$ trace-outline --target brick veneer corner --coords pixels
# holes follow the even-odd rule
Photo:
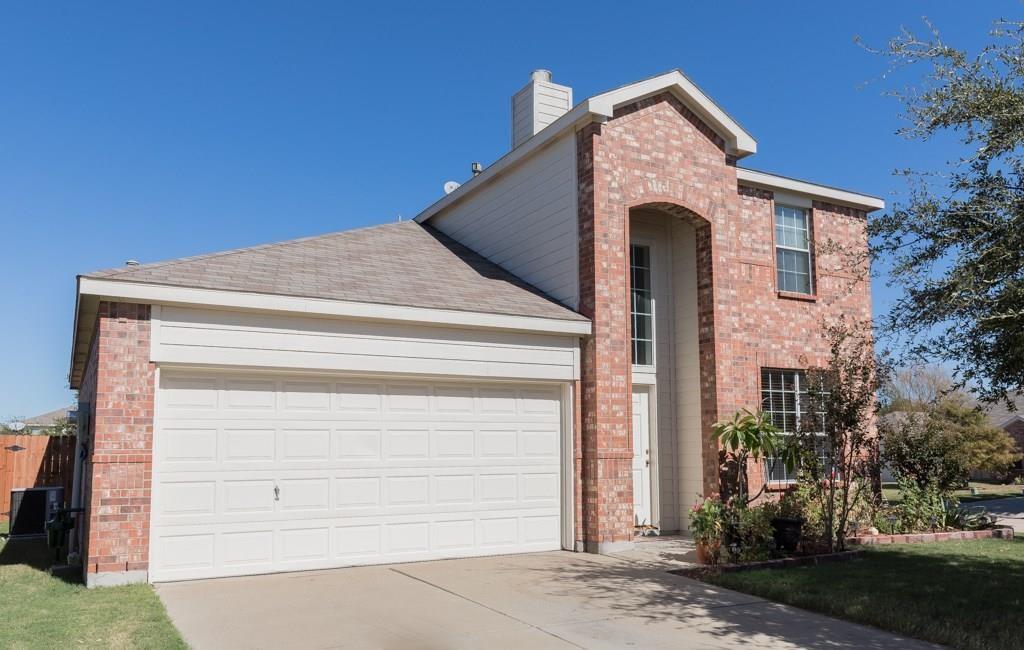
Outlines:
[[[80,398],[93,404],[89,455],[84,466],[84,539],[83,560],[86,582],[89,586],[144,581],[148,578],[155,367],[150,361],[150,305],[101,302],[90,356],[81,388]]]

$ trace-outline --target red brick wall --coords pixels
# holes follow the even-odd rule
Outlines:
[[[84,467],[85,477],[84,505],[86,509],[85,518],[83,563],[88,574],[111,572],[144,571],[148,569],[149,533],[152,463],[153,406],[155,369],[149,361],[150,341],[150,307],[146,305],[101,302],[93,346],[81,388],[80,399],[94,403],[90,455]]]
[[[738,187],[734,163],[719,137],[673,96],[665,94],[621,108],[608,123],[588,126],[577,137],[580,262],[580,311],[593,319],[594,333],[584,344],[582,359],[582,521],[576,535],[589,542],[615,542],[632,537],[630,329],[628,299],[629,209],[644,206],[689,220],[697,228],[699,341],[700,349],[705,493],[717,491],[717,451],[710,441],[710,425],[741,408],[757,409],[760,401],[759,385],[760,367],[802,368],[824,361],[827,349],[820,337],[822,321],[843,313],[857,318],[870,316],[870,288],[851,273],[839,270],[846,258],[820,251],[827,240],[862,246],[866,243],[864,213],[816,202],[812,210],[817,295],[812,301],[783,298],[776,292],[772,192]]]

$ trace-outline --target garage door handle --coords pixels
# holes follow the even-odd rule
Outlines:
[[[274,488],[274,500],[279,502],[280,490],[279,486],[275,485]]]

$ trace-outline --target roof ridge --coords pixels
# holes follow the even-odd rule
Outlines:
[[[103,274],[104,278],[119,275],[130,275],[137,271],[162,268],[176,264],[217,258],[295,244],[380,228],[392,227],[407,223],[417,223],[411,220],[377,224],[313,235],[237,248],[170,259],[132,266],[113,267],[91,271],[81,275],[85,277]]]

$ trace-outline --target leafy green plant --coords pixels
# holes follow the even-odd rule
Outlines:
[[[791,438],[799,453],[800,478],[822,516],[821,541],[828,551],[844,550],[846,537],[852,521],[860,517],[855,512],[871,490],[871,482],[878,474],[878,448],[873,416],[877,407],[876,393],[888,368],[875,359],[871,325],[869,320],[851,322],[842,318],[824,328],[830,353],[827,366],[807,369],[806,412]]]
[[[770,502],[754,506],[745,505],[739,502],[733,502],[726,505],[725,518],[725,527],[723,537],[724,548],[732,562],[748,562],[770,559],[775,553],[775,546],[771,521],[777,514],[776,503]]]
[[[724,505],[718,498],[708,497],[692,505],[689,515],[691,533],[694,540],[699,543],[709,544],[718,542],[722,536],[724,521]]]
[[[758,498],[764,492],[764,483],[756,495],[751,496],[748,483],[748,465],[750,460],[756,461],[768,456],[787,456],[789,451],[781,432],[772,424],[770,415],[762,411],[755,413],[745,409],[735,413],[732,419],[716,423],[712,430],[712,438],[722,447],[727,459],[722,465],[722,492],[728,496],[734,496],[746,506]]]

